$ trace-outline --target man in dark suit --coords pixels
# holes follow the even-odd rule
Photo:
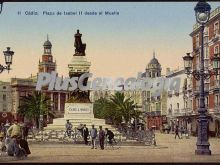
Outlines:
[[[88,128],[87,128],[85,123],[83,129],[82,133],[85,143],[85,145],[88,145],[88,138],[87,140],[89,133]]]

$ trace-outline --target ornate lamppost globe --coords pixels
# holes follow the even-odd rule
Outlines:
[[[211,6],[207,3],[205,2],[200,2],[202,1],[198,2],[194,9],[195,11],[196,19],[198,23],[203,24],[207,23],[209,19],[210,15]]]

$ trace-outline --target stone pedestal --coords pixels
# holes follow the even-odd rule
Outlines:
[[[114,129],[109,125],[105,124],[105,120],[103,119],[98,119],[94,118],[93,108],[93,104],[91,103],[65,103],[65,111],[64,118],[57,118],[53,120],[53,124],[48,124],[47,128],[46,126],[45,129],[46,130],[65,130],[66,119],[67,120],[68,120],[72,123],[73,127],[73,128],[77,127],[81,124],[86,124],[88,128],[92,128],[90,127],[94,124],[96,128],[101,125],[105,128]]]
[[[93,104],[91,103],[65,103],[65,111],[64,118],[69,119],[67,118],[74,119],[84,119],[89,118],[87,119],[92,119],[94,118],[93,109]]]

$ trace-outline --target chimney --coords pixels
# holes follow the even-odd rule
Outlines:
[[[167,76],[170,72],[170,68],[166,68],[166,74]]]

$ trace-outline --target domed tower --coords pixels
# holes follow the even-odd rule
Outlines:
[[[43,45],[44,49],[44,54],[42,55],[42,59],[41,63],[39,59],[38,71],[41,72],[46,72],[51,73],[52,71],[56,71],[56,62],[57,61],[53,62],[52,49],[52,45],[50,41],[49,40],[48,35],[47,37],[47,41],[45,41]]]
[[[155,57],[155,52],[153,52],[153,57],[149,63],[146,68],[146,76],[151,78],[160,77],[161,75],[161,69],[162,71],[161,65]]]

